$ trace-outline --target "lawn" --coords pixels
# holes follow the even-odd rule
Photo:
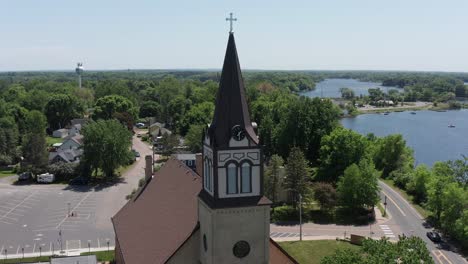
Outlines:
[[[0,264],[6,263],[10,264],[19,263],[31,263],[44,262],[49,263],[50,259],[50,256],[34,257],[27,258],[11,259],[4,259],[4,257],[2,254],[2,259],[0,260]]]
[[[114,261],[115,250],[111,250],[109,251],[101,251],[86,253],[81,253],[82,256],[89,255],[96,255],[98,261],[110,261],[110,262]]]
[[[394,184],[393,180],[387,179],[379,179],[382,181],[392,188],[394,190],[397,192],[413,206],[418,212],[422,217],[426,218],[429,216],[429,212],[420,205],[417,204],[413,202],[413,196],[412,196],[408,194],[403,190],[398,187]]]
[[[323,257],[333,254],[337,249],[345,249],[358,250],[359,246],[354,245],[347,242],[338,241],[334,240],[312,240],[310,241],[305,241],[279,242],[280,245],[293,257],[301,264],[318,264]]]
[[[60,143],[63,142],[63,138],[56,138],[48,136],[46,138],[46,142],[48,146],[50,146],[56,143]]]
[[[14,171],[8,170],[4,170],[6,171],[0,170],[0,178],[4,177],[8,177],[9,176],[15,175],[16,174],[12,172]]]

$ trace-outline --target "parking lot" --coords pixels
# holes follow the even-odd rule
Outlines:
[[[98,209],[98,200],[104,196],[105,192],[96,192],[89,190],[68,189],[58,185],[48,185],[16,186],[0,185],[0,255],[6,255],[27,253],[51,252],[84,248],[113,247],[114,243],[114,235],[109,215],[109,225],[97,227],[96,223],[96,213]]]

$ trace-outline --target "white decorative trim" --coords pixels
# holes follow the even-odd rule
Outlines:
[[[235,159],[240,160],[240,159],[244,158],[245,154],[243,153],[234,153],[233,156]]]
[[[259,153],[257,152],[248,152],[247,155],[247,157],[251,158],[253,160],[258,160],[259,158]]]
[[[224,154],[219,154],[219,162],[224,162],[231,157],[231,154],[227,153],[222,153]]]

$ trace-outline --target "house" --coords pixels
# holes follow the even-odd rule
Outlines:
[[[83,143],[83,135],[75,135],[77,136],[67,137],[62,144],[58,149],[58,153],[59,152],[66,150],[77,149],[81,147]]]
[[[72,163],[79,163],[80,159],[81,156],[83,152],[82,149],[69,149],[65,150],[56,152],[50,152],[49,155],[49,163],[51,164],[59,162]]]
[[[203,264],[221,263],[225,264],[246,263],[294,264],[299,263],[270,238],[270,200],[264,196],[263,177],[264,162],[262,148],[251,122],[233,33],[230,32],[215,108],[213,121],[205,132],[202,140],[203,152],[197,161],[197,172],[193,171],[182,161],[172,157],[151,177],[147,177],[147,182],[136,196],[132,199],[112,218],[115,234],[115,254],[116,264],[164,263]]]
[[[71,126],[77,125],[78,124],[82,126],[82,127],[90,120],[86,118],[81,118],[83,119],[72,119],[70,122]]]
[[[73,124],[69,130],[69,135],[73,137],[73,136],[80,135],[81,133],[82,125],[80,124],[75,124],[74,126]]]
[[[61,129],[60,129],[53,131],[52,136],[55,138],[64,138],[68,136],[69,134],[69,133],[68,129],[63,128]]]
[[[158,122],[151,124],[148,129],[150,136],[154,139],[161,136],[165,134],[167,134],[171,135],[172,133],[169,129],[165,128],[165,124],[162,124]]]
[[[178,154],[173,154],[172,156],[178,160],[182,161],[185,165],[195,171],[196,171],[196,156],[197,154],[189,153],[180,153]],[[198,154],[198,155],[202,155],[200,154]]]

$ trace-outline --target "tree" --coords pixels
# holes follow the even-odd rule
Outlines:
[[[124,97],[117,95],[109,95],[98,99],[94,110],[93,117],[95,120],[102,119],[106,120],[114,118],[115,113],[127,113],[131,115],[134,120],[137,115],[136,109],[133,103],[128,99]]]
[[[266,196],[270,198],[273,203],[275,203],[278,201],[278,197],[279,189],[282,183],[281,174],[281,168],[284,162],[280,156],[275,154],[271,157],[268,165],[265,170],[265,190]]]
[[[139,114],[140,118],[151,117],[160,118],[162,114],[162,107],[157,102],[151,101],[145,101],[141,104]]]
[[[427,182],[429,182],[432,176],[431,172],[427,166],[423,164],[417,166],[414,172],[410,181],[407,185],[407,188],[408,192],[414,194],[415,200],[417,203],[421,203],[426,201],[427,197]]]
[[[160,154],[166,155],[170,155],[174,153],[176,147],[179,146],[180,142],[179,138],[176,134],[172,134],[166,133],[162,135],[161,143],[163,146],[162,153]]]
[[[339,127],[332,131],[330,134],[323,137],[320,149],[320,165],[318,179],[328,182],[336,182],[347,167],[354,163],[358,163],[365,156],[367,145],[367,141],[365,137],[351,130]]]
[[[379,140],[375,155],[374,156],[374,162],[378,170],[382,170],[382,176],[385,177],[389,176],[392,172],[405,166],[409,164],[411,167],[414,162],[412,156],[412,150],[406,146],[406,142],[403,138],[401,134],[397,134],[393,135],[390,135]]]
[[[81,161],[87,164],[93,170],[101,169],[107,178],[111,178],[114,174],[115,170],[119,167],[127,164],[131,154],[130,150],[131,142],[131,133],[116,120],[99,120],[99,121],[91,123],[83,128],[84,141],[83,144],[83,157]]]
[[[46,124],[46,119],[44,115],[40,112],[35,109],[28,114],[26,122],[25,121],[27,133],[23,141],[22,149],[25,162],[32,167],[35,173],[39,172],[47,166],[48,158],[46,148],[45,130]]]
[[[378,203],[379,199],[378,192],[379,192],[378,181],[378,173],[375,169],[371,161],[364,159],[359,163],[359,166],[355,164],[350,165],[344,172],[344,174],[337,183],[337,192],[339,199],[341,205],[348,209],[352,210],[373,207]]]
[[[391,242],[386,238],[379,240],[370,239],[370,238],[364,240],[362,247],[357,250],[344,249],[346,250],[339,249],[332,255],[327,256],[322,259],[320,263],[323,264],[359,264],[382,263],[425,263],[432,264],[434,263],[429,251],[426,246],[425,242],[420,237],[409,237],[401,236],[396,243]]]
[[[204,129],[208,126],[202,125],[191,125],[185,137],[185,142],[191,151],[197,153],[202,151],[202,137]]]
[[[353,99],[355,96],[355,94],[353,90],[349,88],[340,88],[340,90],[342,98],[349,99]]]
[[[319,203],[322,210],[324,210],[328,211],[335,207],[335,206],[337,202],[337,193],[335,188],[330,183],[318,182],[313,185],[313,187],[314,199]]]
[[[286,176],[284,180],[284,185],[288,191],[292,194],[293,200],[293,205],[296,209],[298,196],[301,195],[305,198],[307,195],[308,183],[311,171],[311,170],[303,153],[299,148],[293,147],[287,160],[286,171]]]
[[[290,99],[291,101],[282,102],[286,104],[277,108],[281,111],[285,113],[277,113],[278,120],[273,120],[275,124],[279,124],[277,129],[274,133],[274,137],[272,141],[278,145],[275,148],[282,157],[287,157],[290,151],[292,146],[298,147],[304,152],[307,159],[312,162],[316,162],[322,137],[328,134],[337,127],[341,111],[330,100],[317,98],[312,99],[304,97],[297,99]]]
[[[462,217],[463,211],[464,209],[468,208],[468,192],[461,187],[455,181],[446,185],[443,191],[441,200],[442,208],[442,212],[440,218],[440,223],[443,229],[448,231],[448,233],[452,235],[456,235],[456,221]]]
[[[452,175],[448,174],[450,169],[446,163],[440,162],[436,162],[433,166],[432,173],[433,171],[433,176],[427,184],[427,206],[435,215],[437,223],[440,223],[441,217],[443,210],[443,199],[444,189],[447,184],[453,181]]]
[[[214,109],[214,104],[211,102],[206,102],[192,106],[188,112],[185,115],[181,121],[178,125],[178,130],[181,135],[185,135],[188,131],[191,125],[208,125],[211,121],[213,117]]]
[[[50,128],[54,130],[56,129],[63,128],[74,118],[81,117],[83,110],[82,106],[77,99],[77,98],[70,95],[64,94],[58,94],[52,96],[45,106],[45,114],[47,118]]]
[[[468,185],[468,156],[463,155],[463,159],[459,159],[454,161],[448,161],[448,164],[453,172],[454,177],[456,181],[460,183],[463,187]]]

